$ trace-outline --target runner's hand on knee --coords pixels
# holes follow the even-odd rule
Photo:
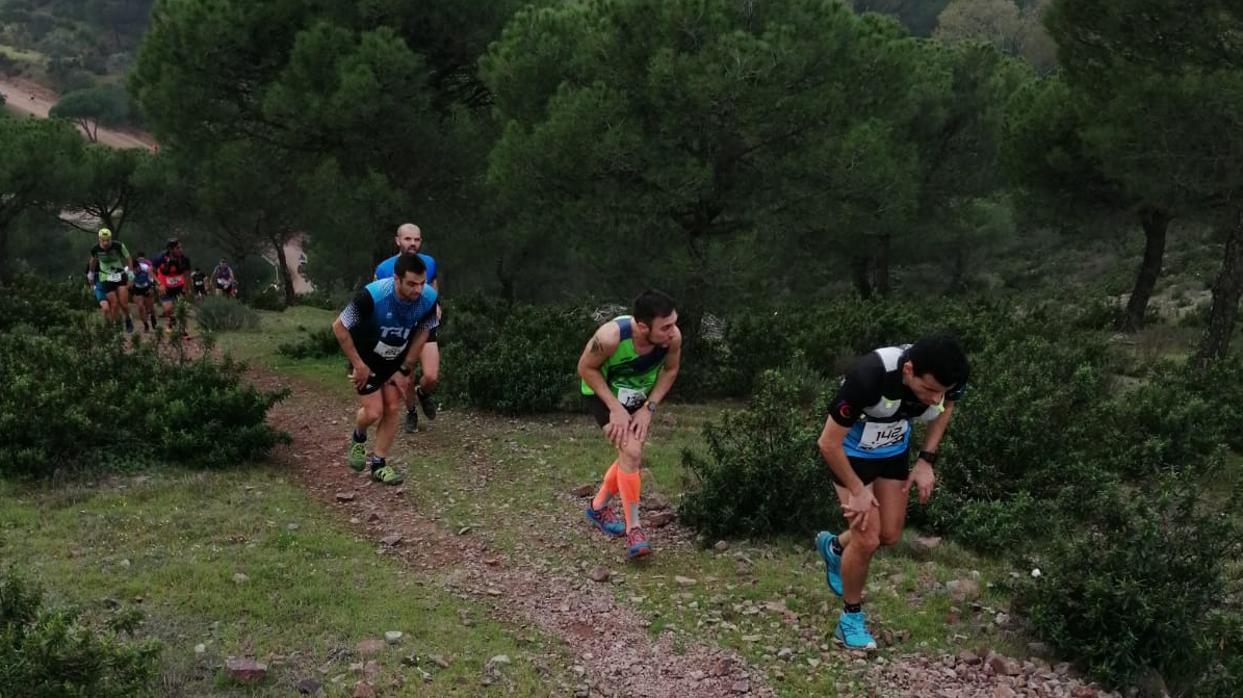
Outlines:
[[[610,409],[610,418],[608,423],[605,427],[606,436],[613,445],[620,450],[623,448],[626,442],[628,429],[630,425],[630,416],[625,409],[620,407]]]
[[[867,516],[874,509],[880,506],[871,491],[865,487],[851,493],[849,500],[843,506],[844,515],[851,527],[864,532],[867,528]]]

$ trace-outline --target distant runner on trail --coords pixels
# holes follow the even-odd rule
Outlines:
[[[189,258],[184,254],[181,242],[175,238],[170,238],[166,243],[166,251],[153,260],[164,316],[167,317],[169,330],[174,329],[173,306],[177,299],[183,296],[192,266]]]
[[[927,502],[933,491],[938,448],[956,404],[965,391],[969,370],[968,360],[955,338],[936,334],[919,340],[915,344],[880,348],[859,358],[843,379],[817,443],[830,471],[850,529],[836,536],[825,530],[816,536],[816,546],[826,566],[826,583],[845,602],[833,637],[850,649],[876,649],[876,642],[866,628],[861,602],[870,561],[879,546],[898,543],[904,526],[910,488],[915,485],[921,505]],[[922,446],[912,470],[909,455],[913,420],[927,424]]]
[[[194,291],[195,301],[197,302],[205,298],[207,293],[206,274],[195,266],[191,274],[191,278]]]
[[[432,395],[439,379],[440,356],[438,345],[438,328],[433,328],[420,353],[416,355],[421,368],[421,375],[417,387],[406,396],[407,411],[404,429],[407,434],[417,432],[418,418],[415,398],[429,420],[436,419],[437,408]],[[441,290],[439,270],[436,259],[422,252],[423,239],[421,229],[413,223],[405,223],[398,227],[395,236],[395,243],[399,250],[398,254],[381,262],[375,269],[375,279],[380,280],[393,276],[393,266],[401,253],[416,254],[424,263],[427,270],[426,281],[439,294]],[[437,303],[436,312],[437,320],[441,320],[441,308]]]
[[[632,315],[615,318],[598,328],[582,352],[577,368],[586,407],[618,452],[616,460],[608,467],[599,491],[585,511],[586,518],[604,533],[614,536],[626,535],[626,556],[632,559],[650,554],[650,545],[640,525],[639,512],[641,459],[652,416],[673,385],[680,366],[682,343],[674,301],[668,295],[648,289],[634,300]],[[612,498],[620,493],[625,523],[618,521],[611,507]]]
[[[138,313],[143,322],[144,330],[152,330],[156,328],[156,320],[154,314],[154,304],[152,292],[155,281],[154,264],[146,257],[145,252],[139,250],[134,259],[132,290]]]
[[[227,264],[226,260],[222,259],[213,271],[212,275],[217,293],[231,297],[236,298],[238,290],[236,277],[231,267]]]
[[[410,385],[415,358],[438,323],[435,312],[437,293],[426,281],[427,271],[423,261],[415,254],[401,254],[395,264],[393,276],[373,282],[361,290],[333,323],[333,332],[353,369],[350,379],[360,397],[361,404],[348,450],[348,465],[357,472],[369,467],[372,479],[387,484],[400,484],[405,476],[387,463],[386,459],[396,432],[398,417]],[[366,443],[368,427],[378,422],[374,455],[367,455]]]
[[[133,332],[133,326],[128,307],[128,286],[132,263],[132,259],[125,245],[113,239],[112,230],[102,227],[98,232],[98,242],[90,251],[90,269],[102,284],[103,290],[109,302],[108,315],[109,320],[115,321],[118,310],[123,319],[126,332]]]

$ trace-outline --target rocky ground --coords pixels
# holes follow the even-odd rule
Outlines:
[[[758,667],[707,639],[674,648],[667,634],[649,634],[644,614],[617,599],[608,587],[634,571],[601,567],[585,570],[557,560],[562,547],[554,530],[532,538],[518,556],[492,549],[487,541],[410,504],[404,488],[383,487],[343,466],[343,433],[347,431],[355,407],[317,388],[265,373],[254,373],[254,381],[263,387],[289,386],[293,393],[270,414],[274,425],[291,433],[294,443],[275,454],[308,490],[376,543],[377,553],[398,557],[415,570],[430,575],[452,593],[482,603],[494,617],[520,629],[533,630],[561,641],[571,654],[570,684],[549,686],[550,695],[667,697],[776,696],[771,677],[799,669],[793,662],[843,661],[873,696],[934,696],[944,698],[1050,696],[1081,698],[1108,694],[1077,678],[1065,663],[1052,666],[1040,660],[1021,661],[993,653],[982,656],[965,651],[957,656],[851,654],[826,645],[816,658],[803,658],[784,648],[773,653],[770,664]],[[390,682],[367,657],[374,647],[355,647],[354,696],[382,695]],[[662,546],[693,545],[691,532],[679,528],[666,504],[656,499],[645,519],[665,518]],[[462,467],[476,468],[481,488],[495,467],[480,449],[464,449]],[[508,656],[489,659],[480,685],[503,682]],[[438,430],[471,429],[466,420],[441,419]],[[423,657],[420,667],[446,660],[433,654]],[[533,660],[546,666],[562,659],[547,657]],[[591,488],[585,485],[581,493],[558,493],[569,500]],[[462,612],[461,622],[467,627],[475,621]],[[567,515],[565,526],[582,523]],[[378,636],[370,642],[380,647],[384,641]]]

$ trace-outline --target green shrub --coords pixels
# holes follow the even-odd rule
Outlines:
[[[203,299],[197,310],[197,321],[205,329],[213,332],[250,330],[257,329],[259,325],[259,317],[256,311],[236,300],[224,296],[212,295]]]
[[[153,640],[138,642],[124,640],[118,635],[126,629],[96,629],[84,623],[80,615],[70,610],[45,608],[42,590],[26,581],[11,570],[0,572],[0,695],[78,698],[123,698],[152,695],[158,674],[159,643]],[[131,632],[135,623],[127,611],[123,624]]]
[[[1026,616],[1035,633],[1063,656],[1075,658],[1097,679],[1115,686],[1134,681],[1153,668],[1173,683],[1195,682],[1213,659],[1202,651],[1201,640],[1210,630],[1210,612],[1221,606],[1226,597],[1225,564],[1243,552],[1243,539],[1236,524],[1224,514],[1202,511],[1197,504],[1197,488],[1165,482],[1151,491],[1129,491],[1112,498],[1108,505],[1094,507],[1093,521],[1079,535],[1056,539],[1046,560],[1041,565],[1043,575],[1019,588],[1015,606]]]
[[[163,357],[159,348],[133,336],[130,348],[114,328],[103,327],[79,315],[40,334],[25,325],[0,334],[0,383],[7,387],[0,395],[0,476],[48,476],[59,468],[126,467],[158,460],[216,467],[248,462],[263,456],[285,436],[266,425],[266,412],[282,395],[260,392],[243,381],[241,365],[205,357],[180,361]]]
[[[278,353],[296,359],[325,358],[336,356],[342,356],[340,345],[330,326],[320,326],[313,329],[298,327],[302,334],[298,340],[290,342],[281,343],[278,347]]]
[[[471,346],[454,333],[447,349],[453,353],[451,361],[457,376],[450,379],[449,391],[473,406],[510,414],[544,412],[565,409],[575,403],[578,390],[577,359],[596,325],[585,309],[529,306],[515,306],[507,310],[502,318],[493,319],[498,329],[487,337],[487,342]],[[467,319],[463,330],[469,335],[488,322],[479,318]],[[446,328],[458,328],[455,323]]]
[[[246,304],[257,310],[261,310],[281,312],[285,309],[285,300],[283,291],[275,286],[268,286],[262,288],[247,296],[245,299]]]
[[[95,307],[93,295],[84,286],[67,282],[63,283],[50,282],[38,276],[26,275],[15,279],[8,290],[0,294],[0,333],[18,325],[25,325],[36,328],[43,328],[64,320],[80,310],[89,310]]]
[[[679,517],[711,538],[730,535],[765,535],[787,532],[803,533],[840,521],[839,507],[827,468],[815,444],[822,426],[805,406],[800,390],[805,379],[800,370],[767,372],[762,375],[755,395],[746,410],[729,413],[703,429],[708,452],[703,455],[688,449],[683,454],[684,465],[696,480],[691,490],[682,500]]]

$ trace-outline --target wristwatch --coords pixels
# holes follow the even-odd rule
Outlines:
[[[931,465],[935,465],[937,457],[937,453],[931,451],[921,450],[918,455],[918,459],[922,459]]]
[[[645,405],[648,412],[654,414],[656,410],[658,403],[654,401],[648,400]]]

